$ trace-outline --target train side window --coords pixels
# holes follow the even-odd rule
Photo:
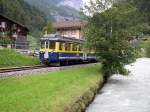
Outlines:
[[[56,42],[52,42],[52,40],[49,45],[49,49],[55,49]]]
[[[79,47],[79,51],[82,51],[82,45],[80,43]]]
[[[45,42],[43,41],[41,41],[41,49],[44,49],[45,47]]]
[[[78,49],[78,45],[77,44],[73,44],[73,51],[77,51]]]
[[[70,51],[71,49],[71,44],[70,43],[66,43],[65,48],[66,51]]]
[[[65,46],[65,43],[60,43],[59,50],[64,50]]]
[[[60,43],[59,46],[59,50],[62,50],[62,43]]]

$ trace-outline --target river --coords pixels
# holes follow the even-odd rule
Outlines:
[[[150,59],[146,58],[141,58],[136,60],[136,62],[126,66],[126,68],[130,70],[131,72],[129,76],[125,77],[126,76],[114,75],[99,93],[96,97],[92,104],[87,108],[86,112],[150,112]]]

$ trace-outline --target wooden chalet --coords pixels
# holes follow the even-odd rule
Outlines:
[[[4,37],[10,38],[13,42],[13,44],[9,47],[13,48],[20,49],[27,49],[28,47],[27,35],[29,31],[27,27],[7,17],[2,15],[0,15],[0,38],[2,37],[6,38]]]

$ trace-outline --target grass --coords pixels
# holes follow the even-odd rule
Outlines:
[[[150,41],[150,37],[148,36],[145,37],[138,40],[140,41],[138,43],[140,48],[145,48],[149,45]]]
[[[39,59],[37,58],[26,56],[20,53],[15,51],[16,50],[8,49],[0,49],[0,68],[9,67],[16,67],[25,66],[40,65],[41,63]]]
[[[138,54],[137,58],[144,57],[146,57],[147,49],[147,48],[150,44],[150,37],[148,36],[146,36],[138,40],[137,46],[138,48]]]
[[[67,106],[73,102],[86,91],[91,87],[95,86],[97,81],[102,80],[102,77],[100,71],[100,66],[98,65],[93,65],[91,66],[79,68],[75,68],[51,73],[28,76],[12,78],[4,79],[0,79],[0,111],[3,112],[63,112],[63,111],[66,107]]]

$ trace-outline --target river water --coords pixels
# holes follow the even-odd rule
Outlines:
[[[150,112],[150,59],[146,58],[140,58],[134,63],[130,65],[128,65],[125,67],[131,71],[131,73],[130,75],[126,77],[118,75],[113,76],[108,82],[105,86],[99,93],[96,97],[92,104],[87,108],[86,112]]]

